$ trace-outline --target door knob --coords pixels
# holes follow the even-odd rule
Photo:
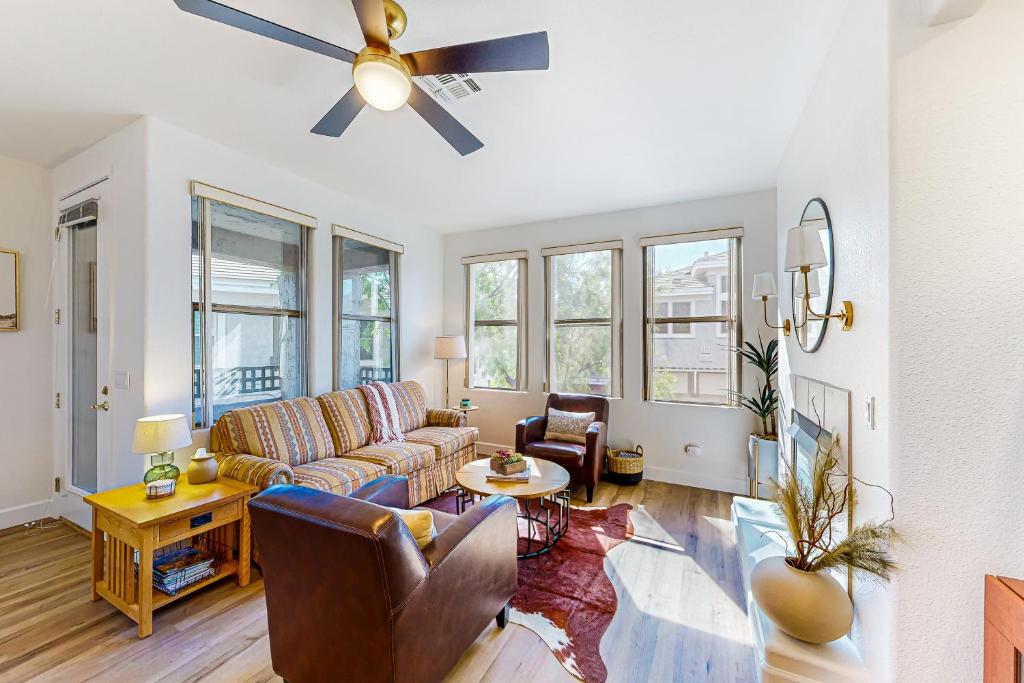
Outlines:
[[[91,407],[96,410],[109,411],[110,407],[109,401],[105,401],[98,404],[93,404]]]

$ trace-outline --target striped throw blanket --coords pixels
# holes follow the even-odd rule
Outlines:
[[[371,442],[376,444],[405,441],[404,436],[401,430],[397,403],[391,388],[387,383],[377,381],[366,385],[361,385],[357,388],[363,393],[368,405],[372,435]]]

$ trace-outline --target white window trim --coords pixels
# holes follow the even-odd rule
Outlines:
[[[522,250],[463,257],[460,262],[464,265],[465,289],[465,337],[467,349],[467,358],[465,363],[464,386],[468,389],[479,390],[524,392],[528,390],[528,259],[528,251]],[[512,260],[517,261],[517,318],[515,322],[517,329],[517,366],[515,387],[509,388],[477,386],[472,384],[472,370],[474,362],[475,346],[474,340],[475,324],[473,307],[474,303],[474,294],[472,272],[472,265],[476,264]]]
[[[313,216],[238,193],[213,186],[193,179],[190,184],[190,195],[206,199],[210,199],[226,204],[249,210],[314,229],[318,226],[317,219]]]
[[[552,260],[548,257],[568,254],[607,251],[611,251],[611,317],[609,321],[612,340],[611,354],[612,358],[612,366],[610,374],[611,384],[609,393],[605,398],[623,398],[623,370],[622,261],[622,240],[616,240],[561,247],[544,248],[541,253],[544,257],[545,279],[545,373],[544,392],[553,392],[554,354],[554,332],[555,322],[553,314]]]
[[[341,390],[341,370],[340,365],[342,312],[341,308],[342,256],[342,239],[349,239],[390,251],[392,255],[390,260],[391,314],[386,319],[391,325],[391,336],[392,356],[391,365],[393,382],[400,382],[400,338],[401,334],[400,315],[400,276],[401,258],[405,251],[402,245],[338,225],[332,225],[333,238],[332,247],[333,292],[332,297],[332,347],[333,351],[332,368],[332,386],[335,391]],[[362,316],[350,315],[348,319],[368,319],[383,320],[384,316]]]
[[[400,254],[404,254],[404,245],[394,242],[363,232],[336,224],[332,224],[332,233],[334,237],[347,238]]]

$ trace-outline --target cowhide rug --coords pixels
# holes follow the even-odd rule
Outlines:
[[[561,664],[574,676],[589,683],[603,683],[607,677],[607,669],[600,655],[600,643],[614,616],[618,602],[614,588],[603,567],[604,559],[608,551],[630,538],[634,531],[629,519],[630,504],[620,504],[607,508],[571,508],[569,532],[548,552],[538,557],[518,561],[518,589],[511,602],[512,608],[510,620],[532,630],[545,641]],[[428,502],[423,506],[455,514],[455,494],[447,493]]]

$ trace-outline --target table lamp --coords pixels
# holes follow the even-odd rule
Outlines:
[[[149,484],[156,481],[165,480],[176,481],[181,472],[173,463],[173,450],[190,446],[192,442],[191,432],[184,414],[167,414],[141,418],[137,420],[133,441],[133,453],[151,454],[151,467],[144,475],[144,483]],[[166,495],[173,493],[172,487]]]
[[[439,336],[435,338],[434,359],[445,359],[445,399],[444,408],[450,408],[449,397],[449,361],[453,359],[465,359],[467,355],[464,337],[461,334],[456,336]]]

